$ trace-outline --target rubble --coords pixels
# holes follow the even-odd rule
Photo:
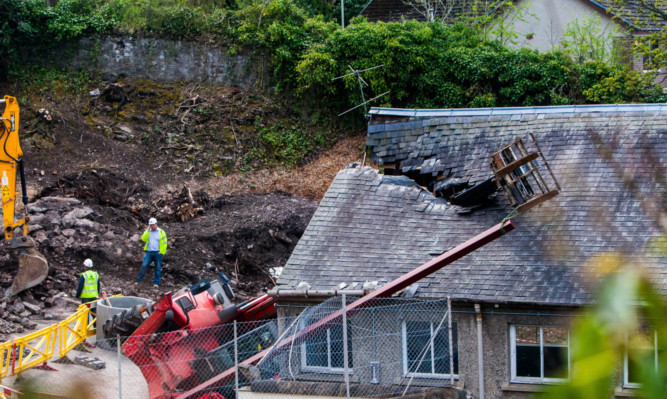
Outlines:
[[[23,305],[30,313],[34,315],[41,314],[42,309],[38,305],[34,305],[28,302],[24,302]]]
[[[90,368],[94,370],[97,370],[105,368],[105,364],[103,361],[96,357],[93,358],[81,355],[75,357],[74,363]]]
[[[30,233],[39,245],[38,249],[49,262],[49,274],[43,283],[10,298],[0,298],[0,313],[4,322],[0,325],[0,343],[9,335],[34,328],[37,322],[48,320],[60,321],[53,314],[63,311],[71,314],[81,302],[75,296],[79,275],[83,272],[82,263],[85,258],[94,258],[95,270],[99,272],[102,289],[107,295],[124,294],[157,300],[162,293],[208,278],[217,278],[218,273],[225,272],[234,282],[233,288],[240,302],[264,292],[275,284],[274,277],[287,259],[315,209],[315,202],[280,192],[261,195],[244,194],[210,199],[205,193],[175,188],[159,198],[152,198],[144,188],[128,180],[119,180],[112,172],[98,170],[78,176],[65,176],[55,188],[42,190],[44,195],[29,205]],[[136,286],[128,283],[135,280],[143,255],[143,243],[139,240],[149,214],[157,217],[169,237],[169,250],[163,261],[162,284],[157,288],[151,286],[152,278],[145,279],[146,284]],[[0,251],[0,292],[10,285],[19,263],[10,255],[4,242]],[[179,214],[180,204],[189,204],[202,210],[184,222],[183,214]],[[112,192],[111,186],[133,195],[125,196]]]

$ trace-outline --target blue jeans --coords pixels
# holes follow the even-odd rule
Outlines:
[[[161,277],[161,271],[162,255],[157,251],[146,251],[140,270],[139,274],[136,281],[138,283],[142,281],[144,277],[148,267],[152,261],[155,263],[154,281],[154,285],[159,285]]]

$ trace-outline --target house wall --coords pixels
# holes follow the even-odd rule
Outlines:
[[[511,383],[510,325],[522,325],[548,327],[553,326],[568,327],[572,319],[568,316],[573,312],[567,309],[552,309],[517,307],[511,307],[501,304],[482,304],[482,314],[484,357],[485,389],[487,397],[492,398],[522,399],[533,397],[535,393],[543,391],[544,385],[540,384]]]
[[[486,398],[527,399],[542,391],[545,386],[541,384],[511,383],[510,346],[510,325],[549,326],[568,327],[576,310],[569,308],[532,307],[485,303],[481,304],[483,341],[484,387]],[[390,385],[405,385],[410,379],[403,376],[402,361],[403,348],[400,334],[402,320],[428,320],[439,323],[446,308],[442,308],[431,312],[397,312],[390,314],[375,314],[373,318],[366,316],[359,318],[351,317],[350,322],[355,324],[354,330],[370,332],[364,339],[354,339],[353,357],[354,371],[350,379],[353,383],[369,383],[371,378],[370,369],[370,361],[380,361],[380,383]],[[478,347],[476,316],[473,303],[453,303],[453,321],[457,327],[459,371],[453,387],[479,398]],[[410,384],[415,387],[450,387],[450,378],[414,378]],[[301,380],[343,382],[343,374],[325,374],[299,373],[297,379]],[[279,307],[279,317],[297,315],[304,308],[297,306],[293,308]],[[297,361],[299,348],[294,348],[292,359],[292,370],[299,370],[300,366]]]
[[[616,29],[621,29],[618,25],[612,22],[611,18],[604,13],[595,9],[588,1],[576,0],[523,0],[516,3],[521,10],[524,21],[515,20],[514,29],[519,35],[516,44],[508,44],[512,47],[535,49],[541,51],[551,50],[558,45],[563,36],[568,24],[578,19],[582,19],[600,17],[605,34],[611,33]],[[533,38],[528,38],[531,33]]]

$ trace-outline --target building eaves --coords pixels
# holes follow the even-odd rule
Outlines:
[[[600,105],[549,106],[539,107],[510,107],[488,108],[462,108],[440,109],[413,109],[391,108],[371,107],[369,115],[418,118],[483,116],[504,115],[525,115],[546,114],[609,113],[632,112],[667,112],[667,104],[602,104]]]

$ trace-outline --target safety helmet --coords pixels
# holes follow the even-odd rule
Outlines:
[[[154,218],[150,218],[148,224],[150,225],[157,224],[157,220]]]
[[[84,267],[91,268],[93,267],[93,261],[90,259],[86,259],[83,263]]]

